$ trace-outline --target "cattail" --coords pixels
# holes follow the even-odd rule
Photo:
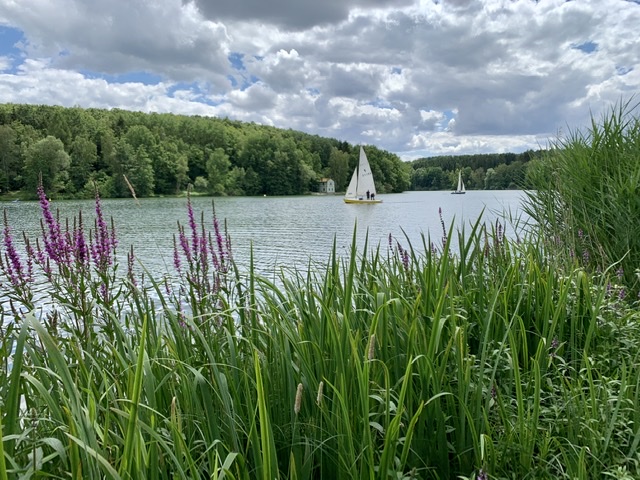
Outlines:
[[[319,384],[316,401],[316,404],[319,406],[321,404],[323,396],[323,391],[324,383],[322,380]]]
[[[303,387],[302,383],[298,383],[294,406],[294,412],[297,416],[298,415],[300,411],[302,398],[303,391]]]
[[[375,357],[375,334],[372,334],[370,338],[367,359],[370,361],[374,359]]]

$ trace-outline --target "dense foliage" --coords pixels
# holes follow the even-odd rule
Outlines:
[[[601,271],[615,264],[615,268],[636,293],[640,280],[640,104],[629,101],[615,106],[600,122],[593,118],[591,127],[586,131],[572,131],[566,138],[557,140],[551,150],[546,155],[532,163],[528,177],[533,188],[530,192],[527,213],[533,217],[541,229],[540,234],[551,241],[562,241],[571,257],[576,256],[581,257],[592,271]]]
[[[492,190],[519,189],[530,188],[527,176],[527,171],[530,161],[543,155],[544,151],[528,151],[518,154],[513,153],[495,154],[483,154],[448,156],[440,156],[418,159],[410,163],[412,168],[411,177],[411,190],[445,190],[453,188],[457,184],[458,172],[462,172],[462,178],[467,189]]]
[[[23,195],[33,196],[41,176],[48,194],[57,197],[92,197],[96,185],[102,197],[141,196],[177,194],[192,184],[197,191],[215,195],[280,195],[301,194],[317,191],[317,182],[324,177],[334,178],[338,192],[344,190],[358,158],[358,148],[345,142],[294,131],[216,118],[162,114],[148,114],[115,109],[111,110],[72,108],[15,104],[0,105],[0,193],[22,191]],[[410,187],[410,168],[395,155],[372,146],[365,146],[380,192],[402,192]]]

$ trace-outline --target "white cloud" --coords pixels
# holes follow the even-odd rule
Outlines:
[[[0,101],[125,108],[148,111],[221,116],[305,131],[358,143],[373,143],[411,159],[418,155],[526,150],[544,145],[560,128],[587,126],[589,117],[640,90],[640,4],[623,0],[541,1],[396,0],[274,0],[241,0],[230,2],[197,0],[113,1],[65,0],[6,0],[0,4],[0,86]],[[4,44],[3,28],[8,32],[22,32],[24,39]]]

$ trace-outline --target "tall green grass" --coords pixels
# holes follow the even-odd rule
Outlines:
[[[435,246],[427,236],[416,246],[403,239],[390,239],[390,246],[358,250],[354,239],[349,255],[339,257],[334,246],[324,268],[284,272],[276,284],[250,271],[227,270],[210,304],[203,294],[190,314],[177,307],[160,282],[138,285],[124,281],[117,302],[95,304],[92,309],[91,336],[81,328],[64,329],[64,309],[55,328],[29,312],[2,330],[1,341],[0,397],[1,445],[0,478],[251,478],[428,479],[483,478],[631,478],[640,476],[640,374],[637,368],[638,313],[624,301],[607,293],[608,276],[591,276],[581,267],[561,271],[546,244],[532,236],[518,242],[506,240],[502,225],[486,226],[479,221],[464,233],[447,232],[445,245]]]
[[[592,118],[590,129],[570,131],[566,138],[557,139],[546,157],[532,163],[528,176],[533,189],[528,194],[527,211],[535,220],[541,234],[572,262],[583,264],[592,270],[614,268],[636,296],[638,292],[638,279],[640,263],[640,104],[632,99],[615,106],[600,119]]]

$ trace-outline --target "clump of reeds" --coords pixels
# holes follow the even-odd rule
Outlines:
[[[637,294],[638,288],[638,270],[640,263],[640,205],[638,201],[640,180],[640,127],[639,104],[629,100],[615,106],[600,119],[592,118],[591,127],[585,131],[570,131],[566,138],[557,139],[545,157],[532,163],[528,176],[532,186],[525,207],[535,221],[541,236],[546,238],[571,263],[584,266],[592,271],[603,271],[615,264],[612,272],[622,272],[622,281]]]

